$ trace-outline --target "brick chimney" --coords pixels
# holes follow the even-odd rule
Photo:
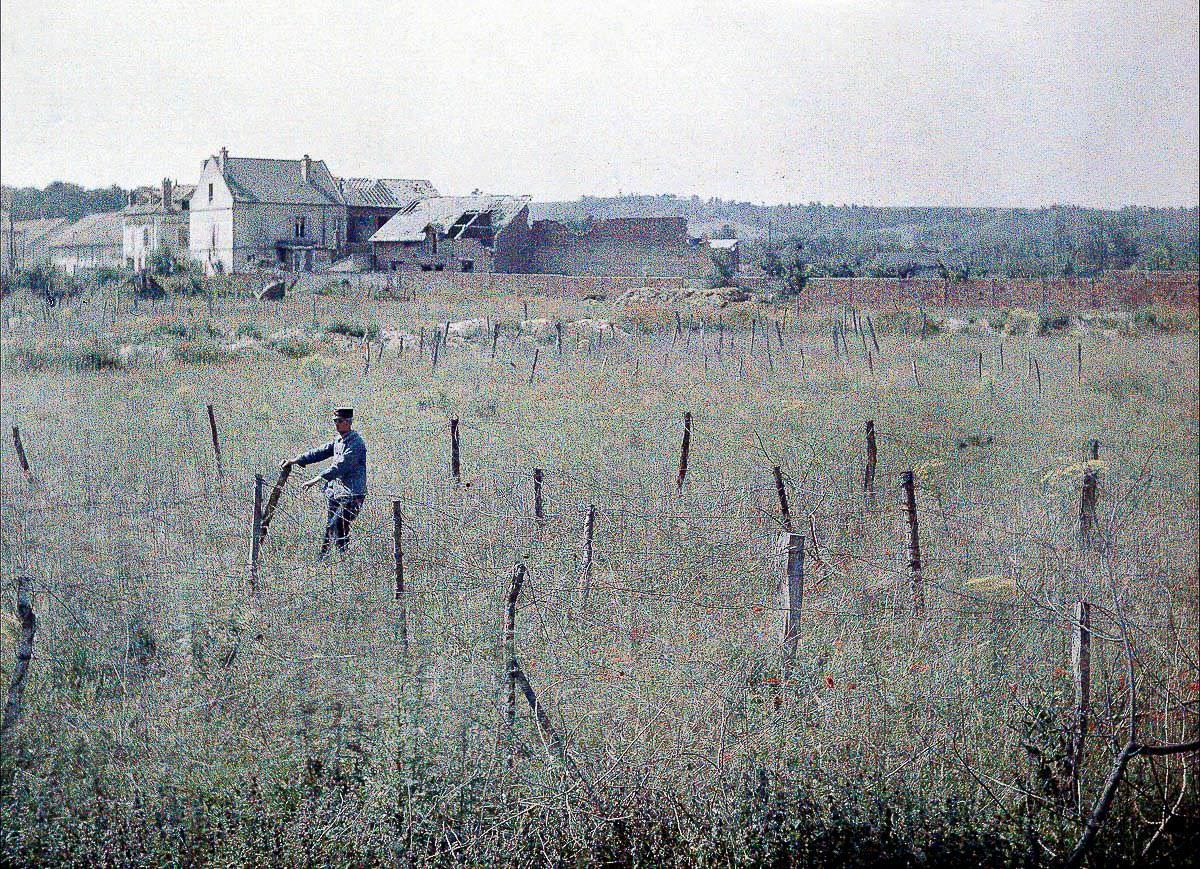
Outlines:
[[[164,211],[173,211],[173,186],[170,178],[162,178],[162,207]]]
[[[303,183],[309,183],[312,165],[312,161],[309,155],[305,154],[301,161],[301,172]]]
[[[223,146],[220,150],[218,158],[218,165],[221,172],[225,173],[228,157],[228,153],[227,148]]]

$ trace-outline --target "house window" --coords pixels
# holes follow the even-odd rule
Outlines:
[[[473,261],[467,260],[463,260],[461,263],[461,271],[465,273],[474,271],[474,265]]]
[[[150,244],[150,230],[148,226],[143,229],[143,239],[142,243],[144,248],[149,248]]]
[[[211,204],[214,198],[214,184],[209,182],[207,191],[208,197],[208,203]]]
[[[296,216],[294,219],[294,238],[304,238],[306,233],[305,220],[305,216]]]

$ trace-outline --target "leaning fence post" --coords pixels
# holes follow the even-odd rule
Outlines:
[[[12,430],[14,445],[21,469],[26,478],[27,482],[31,484],[35,481],[26,455],[18,426],[13,426]]]
[[[534,517],[539,524],[545,522],[543,495],[543,489],[544,471],[540,468],[533,468]]]
[[[683,431],[680,454],[679,468],[677,480],[677,489],[681,493],[687,476],[691,437],[692,433],[692,414],[685,411],[683,421]]]
[[[30,590],[31,579],[27,576],[17,576],[17,609],[20,635],[17,644],[15,661],[0,728],[0,734],[7,734],[20,718],[25,687],[29,668],[32,657],[36,630],[36,617],[32,604]]]
[[[1080,778],[1084,757],[1084,749],[1088,726],[1088,708],[1090,700],[1090,678],[1091,608],[1088,602],[1080,599],[1075,606],[1074,621],[1072,635],[1072,659],[1075,693],[1075,704],[1070,763],[1070,804],[1078,806]]]
[[[1084,475],[1081,489],[1080,512],[1079,541],[1080,548],[1085,548],[1091,545],[1096,523],[1096,513],[1099,493],[1098,486],[1098,472],[1094,466],[1087,466]],[[1099,441],[1094,439],[1089,442],[1088,457],[1091,462],[1098,462],[1099,448]]]
[[[258,593],[258,573],[260,550],[260,544],[262,536],[263,502],[262,498],[263,490],[263,476],[256,473],[252,526],[252,536],[250,558],[250,586],[252,594],[257,597]]]
[[[583,601],[585,606],[589,598],[592,574],[592,567],[594,555],[594,536],[596,509],[594,505],[588,504],[585,511],[584,534],[584,547],[582,571],[583,587]]]
[[[874,507],[876,502],[875,481],[877,462],[877,444],[874,420],[867,420],[866,425],[866,462],[863,481],[865,495],[868,508]]]
[[[270,524],[273,518],[279,499],[292,471],[293,464],[289,462],[281,468],[278,478],[273,487],[263,511],[259,529],[259,535],[260,545],[266,538]]]
[[[528,379],[528,384],[531,385],[534,383],[535,379],[539,354],[539,348],[535,348],[535,350]]]
[[[402,536],[403,528],[403,519],[400,500],[392,500],[393,528],[393,553],[394,561],[395,599],[399,606],[399,623],[400,645],[405,667],[408,665],[409,645],[407,613],[404,578],[404,557]]]
[[[459,424],[459,419],[453,417],[450,422],[451,456],[450,468],[453,481],[456,485],[461,483],[460,445]]]
[[[912,589],[912,602],[914,615],[919,615],[923,613],[925,602],[924,598],[922,566],[915,495],[915,480],[912,470],[903,473],[903,486],[905,497],[905,505],[909,536],[909,565]]]
[[[526,574],[526,566],[522,563],[517,563],[512,571],[509,591],[506,600],[504,627],[506,682],[507,689],[503,723],[505,738],[510,748],[509,762],[512,763],[511,748],[513,744],[513,735],[515,720],[516,694],[516,677],[518,666],[516,655],[515,624],[517,602]]]
[[[223,482],[223,466],[218,434],[213,405],[209,403],[206,407],[210,426],[211,439],[219,480]]]
[[[804,573],[804,535],[785,531],[781,537],[781,547],[786,556],[785,613],[783,631],[784,664],[783,668],[785,676],[794,666],[798,644],[803,595]]]
[[[786,531],[791,532],[793,528],[782,472],[780,466],[773,466],[773,473],[783,526]]]

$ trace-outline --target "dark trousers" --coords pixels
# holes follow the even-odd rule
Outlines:
[[[327,499],[327,518],[324,537],[321,545],[320,556],[324,559],[330,552],[331,544],[335,544],[340,551],[344,552],[347,548],[350,524],[358,515],[363,502],[363,497],[332,497]]]

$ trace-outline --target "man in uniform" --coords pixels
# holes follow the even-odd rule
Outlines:
[[[333,415],[337,438],[331,442],[283,462],[281,467],[294,464],[302,467],[331,458],[333,462],[326,470],[303,483],[300,490],[305,491],[322,483],[327,503],[327,521],[320,553],[322,559],[328,556],[332,543],[342,552],[346,551],[350,524],[359,514],[366,492],[366,445],[361,436],[352,429],[354,411],[350,408],[338,408]]]

